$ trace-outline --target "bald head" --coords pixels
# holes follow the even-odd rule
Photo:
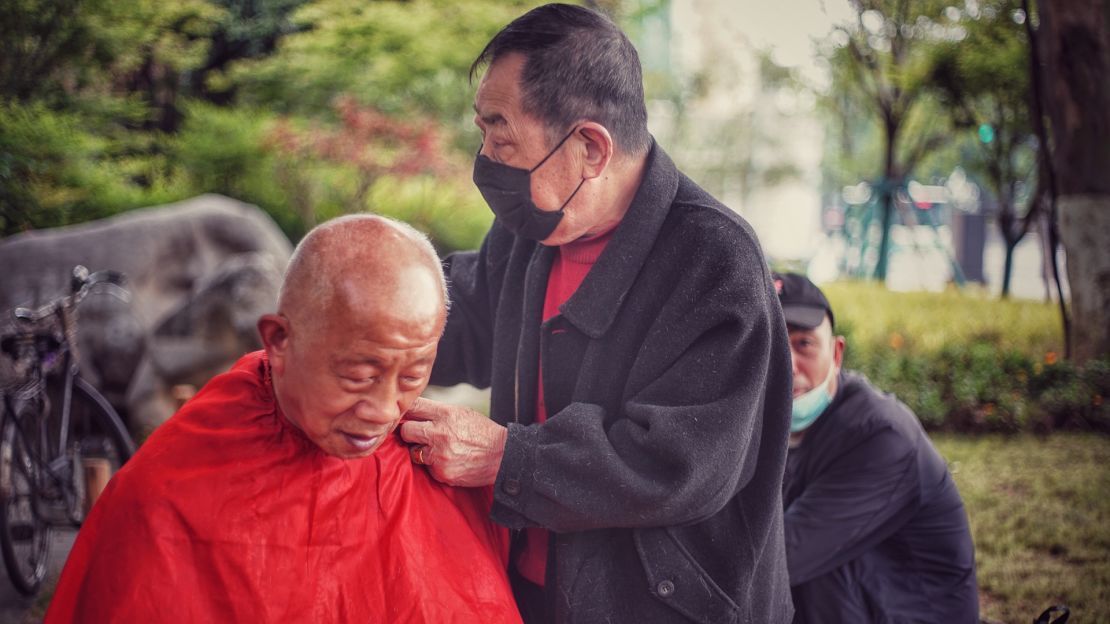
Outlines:
[[[279,296],[279,312],[309,330],[334,319],[334,315],[356,310],[413,315],[441,315],[447,306],[446,285],[437,253],[424,235],[407,224],[376,215],[360,214],[336,218],[318,226],[308,233],[296,248],[287,268]]]
[[[347,459],[366,457],[383,442],[428,383],[446,318],[445,280],[436,253],[425,237],[411,227],[379,216],[357,215],[332,220],[312,230],[299,244],[289,264],[280,294],[278,313],[265,315],[258,321],[259,332],[269,360],[275,398],[284,416],[325,453]]]

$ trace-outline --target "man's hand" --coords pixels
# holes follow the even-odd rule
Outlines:
[[[507,438],[507,429],[479,413],[469,409],[419,398],[408,411],[400,427],[401,438],[410,444],[419,445],[417,457],[427,466],[433,477],[447,485],[469,487],[489,485],[494,482],[501,462]]]

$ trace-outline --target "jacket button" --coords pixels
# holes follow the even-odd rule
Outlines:
[[[505,481],[503,487],[504,491],[511,496],[515,496],[519,494],[521,490],[520,486],[519,481],[512,479]]]
[[[656,588],[657,593],[660,597],[665,598],[670,597],[675,592],[675,587],[672,581],[668,580],[664,580],[659,582]]]

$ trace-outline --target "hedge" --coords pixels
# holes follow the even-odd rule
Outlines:
[[[954,290],[938,293],[898,293],[870,283],[840,282],[822,286],[836,314],[836,332],[846,337],[845,367],[865,373],[879,388],[895,394],[911,408],[928,429],[968,432],[991,431],[1029,431],[1044,432],[1062,428],[1110,431],[1110,360],[1098,359],[1079,366],[1063,357],[1063,340],[1058,308],[1049,303],[995,299],[975,290]]]

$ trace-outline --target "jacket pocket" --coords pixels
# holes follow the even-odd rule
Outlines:
[[[739,622],[740,608],[713,580],[666,528],[636,529],[634,535],[635,544],[649,584],[648,590],[655,599],[695,621],[714,624]]]

